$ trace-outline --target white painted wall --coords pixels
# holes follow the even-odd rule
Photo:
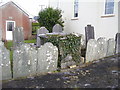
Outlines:
[[[49,4],[50,6],[55,8],[57,7],[63,11],[62,16],[63,14],[63,19],[65,22],[65,26],[64,28],[65,32],[71,33],[72,32],[80,33],[85,35],[85,26],[88,24],[92,24],[90,25],[94,26],[95,30],[95,35],[96,39],[100,37],[113,38],[115,37],[115,35],[118,31],[118,5],[117,1],[119,0],[116,0],[115,5],[115,10],[114,17],[107,17],[101,18],[102,15],[103,17],[104,10],[105,0],[79,0],[79,16],[77,20],[74,20],[73,18],[74,0],[49,0]]]

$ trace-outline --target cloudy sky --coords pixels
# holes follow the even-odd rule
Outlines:
[[[41,9],[41,7],[44,8],[47,6],[48,6],[48,0],[0,0],[0,2],[3,1],[1,2],[14,1],[15,2],[24,9],[30,14],[33,16],[38,15],[38,13]]]

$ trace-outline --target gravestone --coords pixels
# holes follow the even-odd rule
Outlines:
[[[52,43],[46,43],[39,48],[38,49],[38,59],[37,70],[37,74],[44,73],[57,70],[58,56],[58,49],[55,45],[54,47]]]
[[[37,47],[41,47],[39,46],[44,44],[43,40],[38,36],[45,34],[50,32],[44,27],[41,27],[41,28],[37,30]]]
[[[88,39],[94,39],[94,27],[90,25],[87,25],[87,27],[85,27],[85,34],[86,40],[86,44],[87,46],[87,42],[90,40]]]
[[[116,43],[115,50],[116,55],[118,53],[120,53],[120,33],[117,33],[115,39]]]
[[[16,27],[13,31],[13,44],[14,48],[15,48],[20,45],[24,43],[24,37],[23,28],[21,27]]]
[[[100,49],[98,46],[98,44],[96,40],[94,39],[90,39],[87,44],[86,57],[86,62],[91,62],[91,61],[99,59],[99,55]]]
[[[81,47],[83,50],[86,46],[85,45],[85,37],[82,33],[80,36],[81,36]]]
[[[0,27],[0,42],[2,38],[2,29]]]
[[[114,38],[110,38],[107,42],[107,54],[105,55],[110,56],[114,55],[115,51],[115,42]]]
[[[55,33],[62,33],[63,30],[61,29],[63,29],[61,25],[57,24],[53,26],[52,32]]]
[[[100,54],[99,58],[101,58],[106,57],[107,49],[107,39],[105,37],[101,37],[97,39],[98,45],[98,46],[100,49],[99,56]]]
[[[23,44],[20,46],[16,48],[18,49],[14,50],[13,55],[13,78],[24,77],[32,75],[35,75],[36,74],[36,70],[37,58],[37,52],[36,48],[32,47],[28,44]]]
[[[1,40],[0,42],[0,69],[2,73],[1,72],[2,77],[1,75],[0,78],[1,76],[3,81],[4,80],[11,79],[12,77],[11,70],[10,57],[10,51],[5,48],[7,47],[5,47],[3,42]]]

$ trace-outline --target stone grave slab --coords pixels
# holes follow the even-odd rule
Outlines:
[[[86,40],[86,44],[87,46],[87,42],[91,39],[95,39],[94,36],[95,38],[94,33],[94,27],[90,25],[87,25],[87,27],[85,27],[85,34]]]
[[[10,59],[10,51],[5,48],[7,47],[5,47],[3,42],[1,40],[0,42],[0,54],[1,52],[0,59],[0,63],[1,61],[0,66],[0,67],[2,74],[1,72],[2,78],[2,80],[7,80],[12,78],[11,68]],[[0,77],[1,77],[1,76],[0,75]]]
[[[99,55],[100,49],[98,46],[98,44],[96,40],[94,39],[90,39],[87,44],[86,57],[86,62],[91,62],[91,61],[99,59]]]
[[[116,55],[118,53],[120,53],[120,33],[117,33],[115,39],[116,43],[115,47],[115,51]]]
[[[107,49],[107,39],[105,37],[101,37],[97,39],[98,45],[99,49],[100,47],[100,52],[99,53],[100,57],[98,58],[101,58],[106,57]]]
[[[13,44],[14,48],[15,48],[20,45],[24,43],[24,37],[23,28],[21,27],[16,27],[13,31]]]
[[[53,26],[52,32],[55,33],[62,33],[63,30],[61,29],[63,29],[61,25],[57,24]]]
[[[38,49],[38,59],[37,70],[37,74],[44,73],[56,70],[57,69],[58,57],[58,49],[55,45],[54,47],[52,43],[46,43],[39,48]]]
[[[40,47],[40,45],[43,45],[43,41],[39,36],[50,32],[44,27],[41,27],[41,28],[37,30],[37,47]]]
[[[33,47],[32,47],[28,44],[22,44],[19,48],[18,46],[16,50],[14,50],[13,55],[13,78],[24,77],[32,75],[35,75],[36,74],[36,70],[37,58],[37,50]]]
[[[107,54],[105,55],[110,56],[111,56],[115,54],[115,42],[114,38],[110,38],[107,42]]]

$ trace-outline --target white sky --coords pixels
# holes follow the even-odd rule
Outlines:
[[[48,0],[0,0],[0,2],[3,1],[1,2],[14,1],[15,2],[24,9],[31,15],[34,16],[38,15],[38,13],[41,9],[41,6],[39,5],[45,5],[43,7],[44,9],[47,5],[48,7]]]

